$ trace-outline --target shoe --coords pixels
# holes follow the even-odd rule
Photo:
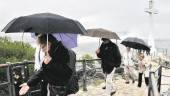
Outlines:
[[[106,86],[105,86],[103,87],[102,88],[102,89],[106,89]]]
[[[138,85],[137,87],[141,88],[139,87],[142,87]]]
[[[113,92],[111,92],[110,95],[111,96],[117,92],[115,91]]]
[[[129,82],[124,82],[127,84],[129,84]]]
[[[135,80],[133,80],[132,83],[135,83]]]

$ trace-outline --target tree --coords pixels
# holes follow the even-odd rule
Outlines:
[[[85,60],[90,60],[95,59],[89,54],[84,54],[86,55],[82,56],[82,59]],[[94,62],[95,61],[86,61],[86,64],[91,67],[94,67],[94,64],[93,66]]]
[[[0,37],[0,46],[1,44],[0,49],[0,64],[8,62],[17,62],[25,60],[32,60],[34,58],[34,54],[35,50],[29,43],[25,43],[20,41],[12,41],[11,38],[7,37]]]
[[[90,60],[94,58],[89,54],[85,54],[83,57],[82,55],[82,59]]]
[[[12,41],[11,38],[7,37],[0,37],[0,64],[3,64],[7,62],[20,62],[24,60],[33,60],[34,56],[35,48],[32,47],[29,43],[25,43],[20,41]],[[6,68],[0,68],[0,83],[1,83],[5,81],[7,81],[6,70]],[[7,95],[5,94],[9,94],[7,90],[8,90],[7,87],[2,87],[0,88],[1,92],[0,90],[0,95],[5,96]]]

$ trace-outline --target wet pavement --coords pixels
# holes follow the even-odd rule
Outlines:
[[[144,81],[142,86],[141,88],[137,87],[137,82],[128,84],[125,84],[124,78],[123,80],[122,77],[116,77],[116,78],[115,82],[117,91],[116,92],[113,96],[146,96],[148,95],[147,90],[148,92],[148,88],[149,87],[145,86]],[[105,90],[101,88],[104,86],[104,83],[102,83],[96,86],[97,85],[91,85],[87,87],[88,91],[85,91],[85,92],[81,90],[75,95],[78,96],[108,96],[105,94]]]

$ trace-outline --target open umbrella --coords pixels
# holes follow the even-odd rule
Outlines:
[[[86,34],[84,34],[85,36],[96,37],[103,38],[112,39],[116,39],[116,44],[118,39],[119,40],[120,40],[119,36],[114,32],[101,28],[98,28],[94,29],[88,29]],[[99,40],[99,47],[100,45],[100,38]]]
[[[65,33],[53,33],[52,35],[59,41],[61,41],[65,47],[69,48],[69,49],[77,47],[77,34]],[[36,39],[36,35],[33,33],[31,33],[31,37],[35,39]]]
[[[14,19],[6,25],[2,31],[4,31],[6,33],[20,32],[24,32],[41,33],[63,33],[80,34],[85,34],[86,32],[85,28],[81,25],[78,21],[74,20],[58,15],[50,13],[38,13],[40,14],[35,14],[26,16],[22,16]],[[48,47],[48,43],[47,41],[47,45]],[[48,39],[48,34],[47,37]]]
[[[86,31],[85,29],[78,21],[74,20],[58,15],[50,13],[38,13],[40,14],[35,14],[26,16],[22,16],[14,19],[6,25],[4,29],[2,31],[6,32],[4,33],[21,32],[27,32],[44,33],[69,33],[78,34],[82,34],[86,33]]]
[[[145,41],[139,38],[133,37],[129,37],[125,39],[120,43],[126,46],[127,47],[128,47],[141,50],[145,50],[149,51],[150,49],[150,47],[144,42]]]
[[[104,29],[100,28],[95,28],[97,29],[89,29],[87,30],[87,34],[85,34],[86,36],[97,37],[101,38],[114,39],[118,39],[116,40],[120,39],[118,35],[114,32]]]
[[[63,33],[54,33],[56,34],[52,34],[56,39],[60,41],[68,48],[73,48],[77,47],[77,34]]]

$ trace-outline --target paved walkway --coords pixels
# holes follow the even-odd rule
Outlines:
[[[115,94],[112,96],[147,96],[148,87],[145,86],[144,81],[142,87],[140,88],[137,87],[137,83],[136,81],[133,85],[132,83],[130,84],[125,84],[124,81],[125,83],[124,79],[120,78],[122,77],[117,77],[115,81],[115,83],[117,86],[117,90]],[[85,92],[81,90],[75,95],[78,96],[106,96],[105,94],[105,90],[102,89],[102,88],[104,85],[104,83],[100,83],[102,84],[97,85],[99,86],[95,85],[91,85],[86,88],[89,90]]]
[[[141,88],[138,88],[137,85],[137,80],[133,85],[132,83],[128,84],[125,84],[125,80],[124,79],[123,80],[121,76],[117,76],[115,79],[115,83],[117,87],[117,91],[116,92],[113,96],[148,96],[148,88],[145,84],[144,79],[142,83],[143,83]],[[88,91],[85,92],[81,90],[75,95],[77,96],[106,96],[105,94],[105,90],[102,89],[102,88],[104,85],[104,83],[100,83],[102,84],[95,85],[91,85],[87,87]],[[167,79],[166,77],[166,80],[164,77],[161,79],[165,79],[165,80],[162,80],[162,83],[169,83],[169,78]],[[168,70],[163,69],[163,74],[167,74],[166,75],[170,73],[170,71]],[[152,64],[153,66],[153,68],[157,68],[158,64],[156,63]],[[162,86],[162,91],[164,91],[164,89]],[[165,88],[166,90],[168,89],[166,88]],[[168,82],[165,82],[166,81]]]

